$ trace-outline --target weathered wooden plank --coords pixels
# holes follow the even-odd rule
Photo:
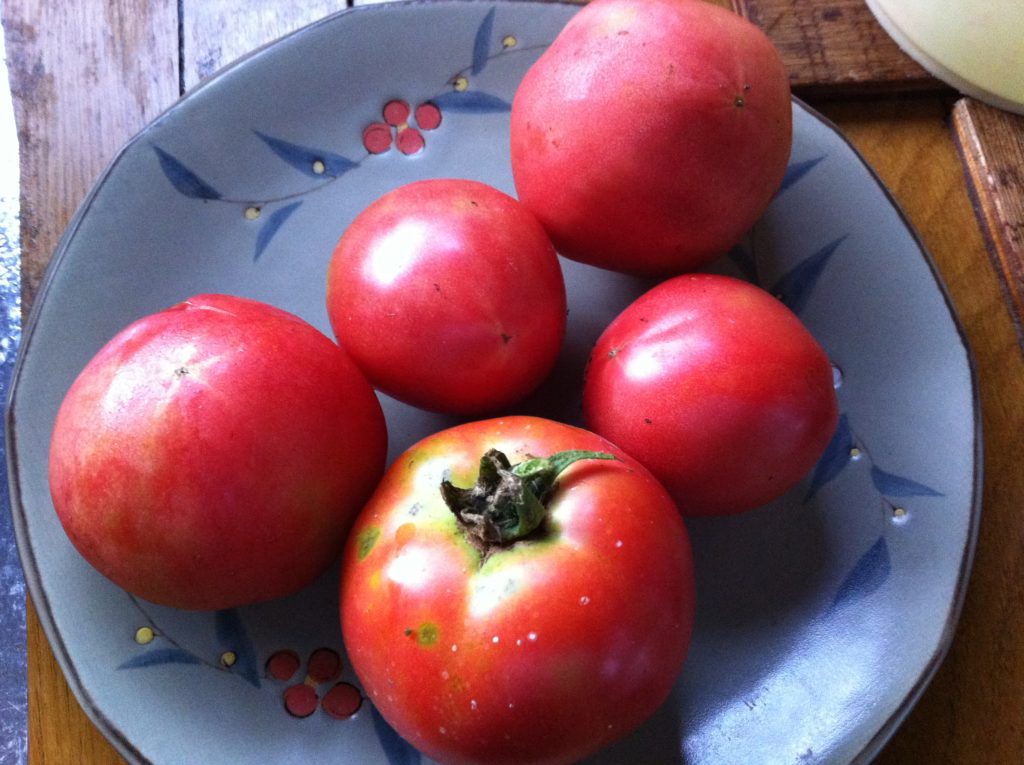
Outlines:
[[[779,50],[789,73],[793,91],[804,98],[886,92],[941,91],[947,88],[903,52],[878,23],[863,0],[732,0],[734,10],[763,29]]]
[[[43,273],[65,227],[92,184],[123,143],[177,98],[177,8],[175,0],[155,0],[142,4],[128,0],[83,0],[73,3],[55,3],[44,0],[4,0],[4,26],[20,147],[22,184],[21,232],[23,256],[23,294],[26,309],[34,297]]]
[[[954,105],[951,123],[953,134],[967,178],[975,210],[985,236],[993,267],[1000,279],[1007,305],[1015,324],[1020,345],[1024,351],[1024,117],[1003,111],[970,98],[963,98]]]
[[[64,229],[97,177],[126,141],[177,98],[177,1],[155,0],[142,4],[131,0],[83,0],[73,3],[56,3],[49,0],[3,0],[3,24],[20,147],[22,279],[23,307],[27,313]],[[28,615],[29,748],[31,765],[62,765],[73,762],[110,765],[123,762],[82,711],[65,680],[30,604]]]
[[[212,74],[241,56],[302,26],[346,7],[346,0],[309,0],[299,3],[283,3],[278,0],[184,0],[182,7],[183,23],[182,48],[184,89],[190,89]]]

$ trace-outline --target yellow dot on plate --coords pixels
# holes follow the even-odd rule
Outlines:
[[[856,447],[852,447],[849,452],[849,453],[852,458],[858,458],[861,454],[861,450]]]
[[[221,655],[220,660],[221,664],[226,667],[231,667],[236,663],[237,659],[237,655],[232,651],[226,651]]]
[[[511,35],[506,35],[502,40],[502,44],[504,48],[509,48],[513,47],[517,44],[517,40],[515,36]]]
[[[325,173],[326,169],[325,163],[321,160],[314,160],[312,167],[314,173],[319,175]]]
[[[134,637],[136,642],[143,645],[151,642],[155,637],[155,632],[151,627],[145,626],[137,629]]]
[[[893,507],[893,513],[894,517],[899,518],[906,516],[907,512],[906,508],[900,507]]]
[[[254,220],[260,217],[261,211],[259,207],[254,206],[250,206],[245,209],[244,216],[249,220]]]
[[[457,76],[453,82],[454,89],[458,92],[462,92],[468,89],[469,85],[469,80],[465,76]]]

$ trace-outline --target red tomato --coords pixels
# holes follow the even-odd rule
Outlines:
[[[837,424],[837,405],[830,360],[796,315],[763,289],[737,279],[712,275],[683,275],[660,284],[629,305],[605,330],[591,353],[584,388],[584,415],[589,426],[643,463],[670,490],[683,514],[727,514],[754,508],[781,496],[811,469],[824,450]]]
[[[467,414],[493,410],[519,400],[534,389],[551,370],[561,347],[566,321],[566,292],[555,250],[535,218],[513,198],[485,184],[467,180],[441,179],[411,183],[384,195],[356,217],[340,239],[330,264],[327,282],[327,307],[334,333],[375,386],[398,399],[428,410]]]
[[[201,295],[132,323],[104,346],[77,377],[59,409],[51,441],[49,475],[54,506],[69,537],[85,558],[120,587],[153,602],[189,609],[220,609],[281,596],[305,586],[337,558],[347,528],[383,472],[387,437],[382,410],[367,380],[334,342],[300,318],[256,301],[221,295]]]
[[[562,255],[607,269],[658,276],[692,270],[726,252],[762,213],[782,181],[791,146],[792,116],[788,76],[778,53],[764,32],[738,15],[701,0],[594,0],[577,13],[524,77],[515,94],[511,115],[511,166],[519,200],[537,215]]]
[[[426,438],[396,460],[354,526],[344,553],[341,590],[341,621],[348,654],[368,696],[399,733],[427,755],[442,762],[520,765],[574,762],[636,728],[665,700],[683,664],[693,621],[694,585],[690,547],[683,520],[665,490],[640,465],[594,433],[531,416],[466,423]],[[500,495],[528,501],[513,503],[518,511],[493,518],[485,501],[495,489],[468,491],[480,475],[498,481]],[[565,457],[519,464],[536,455],[546,456],[582,449],[616,458],[573,461],[555,480],[551,474]],[[514,470],[481,470],[481,456],[494,448],[518,465]],[[531,494],[544,500],[535,530],[517,527]],[[463,508],[458,518],[442,495],[442,481],[450,481],[443,492]]]

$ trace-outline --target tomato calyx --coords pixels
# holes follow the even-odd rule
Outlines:
[[[440,489],[444,501],[458,518],[460,526],[469,540],[485,557],[496,548],[508,546],[540,529],[547,516],[547,503],[554,491],[559,474],[577,461],[588,459],[616,460],[615,456],[608,453],[584,450],[566,450],[544,458],[533,457],[513,465],[502,451],[491,448],[481,457],[478,480],[471,488],[457,487],[447,480],[442,481]]]

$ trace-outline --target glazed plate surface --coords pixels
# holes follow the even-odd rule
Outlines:
[[[324,703],[331,690],[359,688],[344,655],[337,618],[335,571],[291,598],[218,613],[182,613],[136,600],[95,573],[73,549],[54,514],[45,476],[49,438],[59,402],[86,361],[127,323],[200,292],[226,292],[263,300],[295,313],[329,333],[323,294],[326,265],[340,232],[366,204],[401,184],[428,177],[472,177],[513,194],[507,147],[509,107],[520,77],[578,8],[569,4],[445,1],[362,7],[325,19],[231,66],[175,105],[126,146],[88,196],[57,251],[27,330],[8,412],[12,501],[19,547],[33,598],[55,653],[87,712],[130,762],[305,763],[319,760],[363,765],[425,762],[386,726],[366,699],[353,715]],[[775,293],[800,316],[832,358],[842,416],[836,437],[816,469],[782,500],[739,517],[689,521],[697,565],[698,615],[689,661],[667,702],[644,728],[593,758],[590,763],[843,763],[870,761],[921,693],[947,649],[961,604],[977,530],[981,462],[976,388],[969,351],[933,265],[885,189],[841,135],[807,107],[794,101],[794,148],[784,186],[747,238],[711,268],[750,280]],[[603,326],[652,283],[563,261],[570,305],[568,339],[553,378],[516,410],[579,423],[581,370]],[[422,436],[456,422],[384,399],[393,456]],[[301,720],[286,711],[284,691],[310,674],[309,658],[320,647],[341,657],[340,673],[313,674],[320,704]],[[292,671],[268,672],[267,661],[284,650],[299,661]],[[398,101],[410,109],[405,121],[384,118],[385,105]],[[580,130],[596,116],[580,111]]]

